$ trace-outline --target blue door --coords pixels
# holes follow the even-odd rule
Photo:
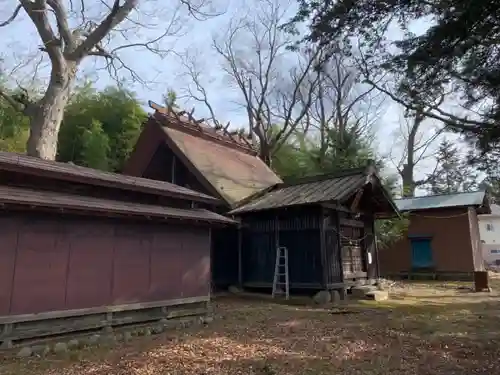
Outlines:
[[[412,268],[416,269],[421,268],[430,268],[433,266],[433,262],[431,244],[431,238],[411,238],[412,256]]]

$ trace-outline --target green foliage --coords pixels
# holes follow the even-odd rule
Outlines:
[[[379,247],[384,248],[390,246],[400,239],[403,234],[407,231],[409,223],[409,219],[406,214],[402,214],[402,218],[397,218],[378,220],[375,223],[375,231],[377,235],[377,243]]]
[[[142,125],[147,116],[133,94],[119,87],[109,87],[99,92],[87,84],[77,89],[75,94],[66,108],[65,115],[59,135],[58,160],[113,171],[120,171],[125,161],[132,150],[140,133]],[[103,149],[98,149],[100,144]],[[87,144],[90,140],[91,144]]]
[[[296,134],[275,153],[272,165],[275,170],[282,178],[291,179],[324,173],[332,173],[342,170],[366,166],[368,161],[375,158],[374,152],[369,146],[367,140],[353,134],[347,133],[342,137],[334,130],[330,130],[327,136],[326,148],[322,148],[320,144],[313,138],[300,134]],[[407,218],[396,218],[377,220],[375,229],[379,246],[388,246],[399,239],[408,226]],[[397,176],[390,176],[382,179],[382,183],[388,192],[392,194],[395,190],[397,182]],[[383,168],[383,162],[377,161],[378,169]]]
[[[110,148],[109,145],[109,137],[104,131],[101,123],[96,120],[92,120],[91,126],[84,130],[81,138],[82,146],[82,157],[84,165],[91,168],[104,170],[108,170],[110,161],[108,156]]]
[[[477,174],[473,167],[459,153],[458,148],[448,141],[444,140],[441,143],[436,153],[436,157],[437,167],[433,175],[429,178],[428,189],[431,194],[447,194],[461,192],[473,191],[477,189]]]
[[[26,144],[29,134],[29,119],[23,115],[3,99],[0,96],[0,151],[19,152],[25,152],[26,148]],[[11,93],[15,95],[15,92]]]
[[[315,42],[321,43],[331,55],[343,44],[349,49],[354,39],[358,41],[371,73],[378,68],[393,75],[399,90],[397,97],[403,100],[413,109],[435,103],[445,93],[452,93],[455,100],[459,100],[463,106],[474,111],[473,118],[449,113],[435,112],[449,125],[473,135],[478,141],[478,145],[488,150],[492,142],[500,140],[500,85],[500,51],[497,47],[500,36],[500,2],[491,0],[432,0],[428,1],[412,0],[379,1],[365,0],[341,0],[326,2],[310,0],[299,0],[300,7],[294,21],[310,21],[310,32],[306,39],[308,43]],[[388,27],[396,22],[403,31],[403,37],[392,45],[386,40]],[[430,25],[422,35],[415,35],[410,28],[415,19],[421,25]]]
[[[365,166],[370,159],[374,159],[374,154],[368,145],[368,142],[364,139],[348,132],[343,133],[345,134],[341,138],[336,130],[329,130],[326,135],[326,139],[323,146],[314,138],[306,136],[300,133],[296,134],[274,154],[272,165],[276,172],[281,176],[285,178],[296,178],[325,173],[332,173],[336,171]]]
[[[168,109],[168,107],[175,109],[178,109],[179,107],[177,103],[177,96],[176,92],[172,89],[169,89],[165,95],[163,96],[163,100],[165,105]]]

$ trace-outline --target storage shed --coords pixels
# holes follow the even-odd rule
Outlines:
[[[472,279],[475,271],[484,271],[484,264],[481,252],[479,228],[477,215],[490,212],[489,202],[486,192],[482,191],[428,196],[394,200],[400,211],[408,215],[409,225],[407,232],[402,238],[391,247],[380,249],[380,262],[382,275],[390,277],[404,277],[463,279]]]
[[[287,184],[281,184],[228,213],[240,218],[243,226],[240,252],[239,283],[246,287],[257,287],[270,288],[273,284],[278,247],[284,247],[288,250],[289,282],[290,289],[343,290],[356,282],[374,280],[379,276],[378,267],[379,262],[374,231],[374,221],[377,214],[392,215],[398,213],[388,193],[383,187],[374,167],[368,167],[343,171],[335,174],[304,178]]]
[[[16,154],[1,152],[0,157],[0,289],[0,346],[9,347],[13,341],[75,331],[80,331],[176,317],[176,309],[190,310],[196,314],[206,314],[210,299],[210,241],[212,228],[235,224],[232,220],[196,206],[203,204],[216,206],[220,202],[215,198],[168,183],[108,173],[62,163],[51,162]]]

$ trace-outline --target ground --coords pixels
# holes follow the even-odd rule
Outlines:
[[[220,298],[216,303],[217,319],[206,327],[197,327],[162,334],[158,336],[137,338],[132,342],[111,347],[94,347],[69,354],[66,358],[56,357],[27,360],[4,359],[0,364],[0,375],[28,374],[33,375],[105,375],[132,374],[136,375],[191,374],[259,374],[263,375],[306,374],[403,374],[407,375],[446,374],[494,374],[498,365],[500,330],[499,312],[500,302],[500,280],[493,280],[494,293],[473,293],[466,289],[471,284],[451,283],[399,283],[392,286],[392,300],[387,302],[352,303],[341,307],[329,307],[305,306],[298,302],[290,304],[277,304],[269,301]]]

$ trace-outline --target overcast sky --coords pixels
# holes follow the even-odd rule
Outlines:
[[[212,36],[225,32],[228,23],[255,9],[259,5],[259,0],[214,0],[212,9],[206,8],[209,13],[224,10],[223,14],[205,21],[195,21],[185,16],[185,12],[161,4],[177,2],[173,0],[166,1],[150,0],[141,4],[140,11],[134,13],[132,20],[148,25],[148,27],[134,27],[133,22],[129,22],[125,35],[134,42],[154,39],[163,33],[173,18],[177,19],[177,23],[170,25],[172,30],[177,30],[176,36],[163,39],[160,46],[164,50],[170,50],[163,58],[143,49],[126,49],[120,55],[124,62],[144,80],[149,82],[147,86],[134,82],[124,69],[119,73],[126,87],[135,92],[145,106],[149,99],[161,103],[163,95],[169,87],[182,94],[190,82],[177,54],[188,53],[192,56],[196,56],[203,71],[201,79],[219,119],[225,122],[229,121],[236,126],[246,125],[246,116],[243,108],[236,103],[240,98],[237,90],[230,86],[219,64],[220,60],[211,47]],[[7,27],[0,29],[0,51],[3,58],[5,71],[9,71],[20,62],[26,62],[24,68],[16,71],[12,76],[25,82],[27,78],[32,76],[33,67],[37,61],[40,40],[33,25],[27,15],[22,13],[15,22]],[[401,148],[393,134],[398,132],[402,117],[400,107],[387,100],[380,118],[376,126],[376,146],[381,157],[387,155],[393,150],[392,154],[397,157]],[[113,83],[106,71],[102,70],[104,61],[90,58],[83,65],[82,73],[93,79],[99,88]],[[88,17],[96,19],[104,11],[100,0],[86,0]],[[12,12],[17,2],[10,0],[0,0],[0,23]],[[197,118],[207,116],[206,108],[197,102],[180,100],[182,104],[189,108],[195,106]],[[421,163],[418,169],[419,175],[432,167],[432,161]],[[47,65],[40,67],[39,76],[42,80],[47,77]],[[124,43],[123,37],[117,37],[112,42],[115,46]],[[391,39],[398,39],[399,32],[395,29],[391,31]],[[425,24],[416,25],[416,31],[425,29]],[[433,125],[429,123],[424,127],[424,131],[430,131]],[[290,14],[295,13],[292,6]],[[283,0],[283,4],[288,4],[287,0]]]

